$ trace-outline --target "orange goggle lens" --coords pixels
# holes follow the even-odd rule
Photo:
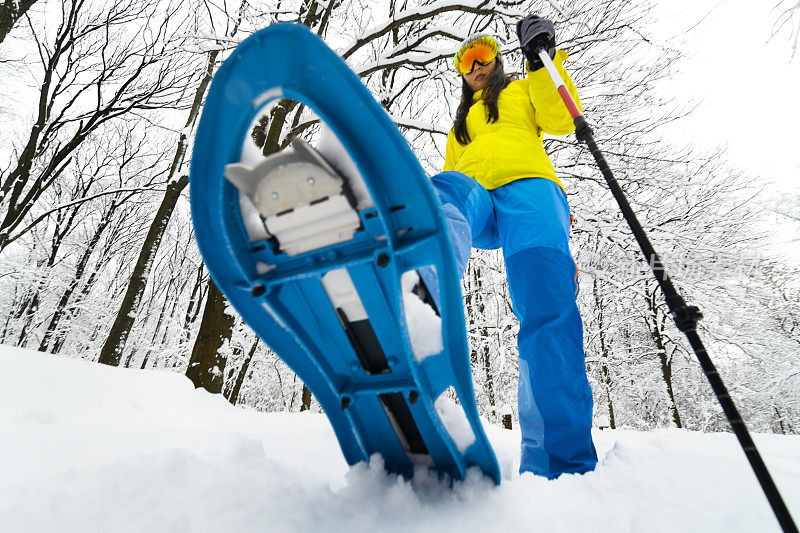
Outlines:
[[[497,47],[491,43],[478,41],[478,42],[471,43],[456,54],[455,61],[456,70],[460,74],[468,74],[472,72],[476,61],[483,65],[491,63],[497,57]]]

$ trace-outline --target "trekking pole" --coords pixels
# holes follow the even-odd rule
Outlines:
[[[575,122],[577,140],[586,143],[605,179],[651,268],[665,297],[667,305],[678,329],[685,334],[743,450],[780,525],[785,532],[799,532],[790,513],[734,403],[707,352],[696,330],[697,322],[703,317],[698,307],[688,305],[676,289],[667,273],[661,260],[652,245],[594,139],[592,130],[578,108],[545,48],[540,46],[537,53]]]

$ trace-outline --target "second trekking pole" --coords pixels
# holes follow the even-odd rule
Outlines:
[[[697,307],[688,305],[676,289],[665,270],[664,266],[641,225],[594,139],[592,131],[569,92],[561,76],[543,45],[537,49],[537,53],[563,100],[573,119],[576,129],[576,136],[579,141],[586,143],[618,204],[658,282],[676,326],[685,334],[745,454],[780,525],[785,532],[799,532],[790,513],[734,403],[707,352],[696,330],[697,322],[703,317]]]

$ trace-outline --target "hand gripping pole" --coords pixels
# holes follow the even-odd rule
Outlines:
[[[592,131],[569,92],[561,76],[546,50],[538,49],[538,54],[574,121],[578,140],[586,143],[617,202],[660,286],[675,324],[686,336],[745,454],[780,525],[785,532],[799,532],[781,495],[777,488],[726,387],[709,356],[696,330],[697,322],[703,317],[698,307],[688,305],[676,289],[667,273],[661,260],[652,245],[594,139]]]

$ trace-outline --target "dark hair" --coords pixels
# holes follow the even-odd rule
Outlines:
[[[486,116],[487,122],[496,122],[499,117],[497,102],[500,93],[513,79],[504,73],[504,66],[500,53],[497,54],[495,67],[488,77],[487,85],[484,90],[483,102],[486,109]],[[472,141],[467,130],[466,119],[473,102],[474,93],[462,75],[462,98],[456,112],[454,127],[456,140],[464,146]]]

